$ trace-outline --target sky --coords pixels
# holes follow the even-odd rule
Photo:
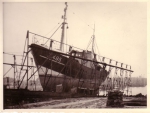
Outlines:
[[[147,4],[144,2],[79,2],[68,2],[67,17],[68,26],[69,28],[65,36],[65,40],[68,44],[84,49],[86,48],[90,39],[93,34],[94,23],[95,25],[95,32],[96,42],[98,46],[101,57],[102,56],[130,65],[133,71],[132,76],[135,77],[140,76],[147,77]],[[27,30],[48,37],[55,31],[62,21],[61,17],[65,6],[64,2],[30,3],[7,2],[3,4],[3,52],[21,55],[23,51]],[[8,62],[13,63],[13,57],[5,54],[3,62]],[[53,39],[60,41],[61,33],[61,29],[54,35]],[[21,57],[17,57],[18,64],[21,60]],[[4,73],[10,68],[4,67]]]

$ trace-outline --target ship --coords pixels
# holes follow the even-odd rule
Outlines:
[[[69,92],[75,89],[81,92],[94,93],[98,91],[99,87],[105,80],[109,74],[109,71],[106,70],[106,64],[102,62],[100,63],[97,58],[97,54],[95,53],[93,48],[91,51],[87,50],[83,50],[81,51],[73,49],[72,46],[67,47],[69,48],[68,52],[63,52],[64,40],[64,34],[66,27],[66,13],[68,5],[65,2],[65,6],[62,25],[61,27],[62,31],[61,36],[60,47],[59,51],[58,49],[56,50],[52,49],[53,41],[51,38],[49,47],[48,47],[34,43],[33,42],[30,46],[31,52],[33,56],[38,72],[39,78],[44,91],[59,92]],[[95,37],[94,33],[92,36],[94,41]]]

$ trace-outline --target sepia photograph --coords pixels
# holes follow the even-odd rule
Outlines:
[[[3,81],[3,100],[1,100],[3,104],[3,110],[14,109],[94,109],[147,109],[147,61],[147,20],[147,2],[135,2],[137,1],[123,2],[115,1],[111,2],[107,1],[100,2],[67,2],[2,2],[3,12]]]

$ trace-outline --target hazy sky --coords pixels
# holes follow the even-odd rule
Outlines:
[[[95,22],[95,35],[97,44],[99,48],[100,54],[101,55],[126,64],[131,65],[133,72],[132,76],[137,76],[141,75],[146,78],[147,74],[147,15],[147,4],[144,2],[84,2],[80,3],[76,2],[72,2],[68,3],[67,20],[69,28],[67,32],[67,43],[77,47],[85,49],[86,48],[91,37],[93,33],[92,29]],[[12,53],[17,54],[22,54],[24,46],[26,35],[27,30],[45,36],[50,37],[58,25],[59,22],[62,22],[61,16],[63,15],[63,11],[66,4],[60,2],[58,3],[12,3],[6,2],[3,6],[4,37],[4,52]],[[8,56],[4,55],[4,62],[13,62],[13,56]],[[53,38],[60,41],[61,34],[59,30],[57,34]],[[19,60],[22,58],[20,57],[17,59]],[[6,72],[6,70],[3,71]]]

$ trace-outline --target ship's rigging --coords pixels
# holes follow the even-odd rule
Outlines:
[[[130,67],[129,65],[130,69],[127,64],[124,64],[114,60],[110,59],[109,60],[109,63],[107,63],[106,64],[105,59],[108,59],[108,58],[100,56],[95,54],[95,52],[94,48],[96,44],[95,43],[95,27],[94,25],[93,34],[91,40],[91,41],[88,45],[92,44],[92,48],[91,52],[94,57],[94,60],[91,56],[92,59],[81,57],[81,53],[80,55],[81,51],[84,57],[85,51],[85,50],[72,46],[69,45],[64,43],[65,25],[67,24],[66,20],[66,13],[68,5],[65,3],[66,6],[64,10],[64,15],[62,16],[64,21],[63,22],[56,30],[51,36],[50,38],[45,37],[35,33],[28,31],[27,33],[26,40],[25,44],[27,48],[26,49],[26,53],[24,49],[23,56],[23,58],[21,66],[20,75],[23,68],[25,66],[27,67],[23,77],[22,78],[19,83],[18,88],[20,88],[22,82],[26,74],[27,78],[27,89],[28,87],[28,82],[42,66],[44,67],[45,65],[46,69],[44,76],[44,89],[46,89],[48,82],[52,74],[53,73],[49,74],[50,76],[48,76],[48,80],[46,80],[48,73],[48,66],[46,67],[45,63],[48,62],[50,66],[51,71],[52,69],[52,61],[54,64],[53,59],[54,61],[59,63],[61,62],[61,58],[59,55],[63,56],[66,58],[70,58],[65,65],[61,70],[61,74],[64,69],[65,71],[63,74],[70,72],[71,69],[70,69],[69,65],[73,65],[71,63],[73,58],[78,60],[90,62],[97,65],[95,65],[96,68],[92,68],[92,72],[91,76],[90,85],[93,84],[93,85],[91,88],[95,87],[96,81],[96,69],[98,67],[98,64],[102,64],[104,70],[107,67],[109,67],[109,73],[114,67],[115,71],[115,74],[113,75],[117,75],[118,70],[120,70],[120,74],[122,78],[122,74],[124,70],[127,78],[127,72],[129,72],[129,77],[131,77],[131,73],[133,72],[131,69],[131,65]],[[28,76],[28,72],[31,68],[28,63],[29,56],[28,56],[31,50],[33,49],[32,43],[36,46],[40,49],[46,51],[48,51],[48,53],[44,56],[46,60],[42,60],[44,61],[39,65],[41,66],[37,66],[37,70],[32,73],[30,77]],[[78,74],[79,78],[78,83],[78,88],[80,83],[80,88],[82,88],[84,81],[82,77],[82,74],[85,73],[82,67],[84,66],[83,62],[82,62],[77,71],[76,77]],[[35,38],[41,37],[47,39],[47,40],[44,45],[36,44],[38,43],[34,42],[35,40],[31,43],[29,40],[30,37]],[[51,39],[52,37],[57,31],[61,26],[62,30],[61,37],[61,42]],[[58,49],[62,51],[55,51],[54,44],[56,44],[60,45]],[[117,85],[121,85],[120,84],[121,81],[119,81],[116,76],[113,81],[114,83],[118,81]],[[49,51],[54,52],[52,53],[57,54],[57,56],[49,57],[51,55]],[[66,53],[64,53],[64,45],[68,47],[65,48],[68,48],[68,52]],[[32,51],[34,56],[35,58],[37,54],[36,53],[38,49],[37,49],[34,54],[34,51]],[[65,75],[63,79],[64,79],[62,84],[64,84],[66,79],[66,77]],[[15,62],[14,64],[10,64],[10,65],[17,66],[17,65]],[[73,50],[76,52],[73,54],[69,53],[72,51],[73,53]],[[37,65],[39,63],[36,58],[35,59]],[[115,65],[112,64],[113,61],[117,64]],[[48,48],[45,46],[48,42]],[[24,57],[24,53],[26,54]],[[100,84],[102,81],[98,83]],[[42,54],[42,50],[41,53],[39,54]],[[41,60],[40,56],[39,59]],[[121,66],[118,65],[120,63],[120,64]],[[75,54],[77,53],[78,51],[78,54]],[[69,71],[67,70],[68,68],[69,70]],[[26,66],[25,64],[26,62]]]

